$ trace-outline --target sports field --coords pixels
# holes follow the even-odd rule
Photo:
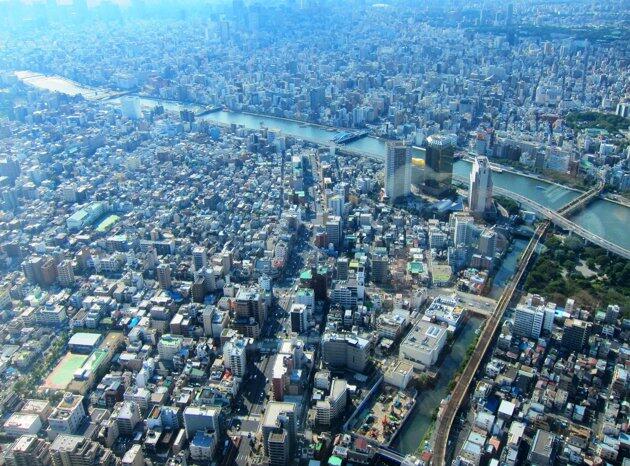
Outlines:
[[[82,367],[85,362],[88,358],[88,355],[67,353],[60,361],[47,377],[42,387],[57,390],[65,390],[69,384],[73,379],[74,372],[78,369]]]

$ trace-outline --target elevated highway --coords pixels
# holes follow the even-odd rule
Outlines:
[[[530,207],[548,219],[539,225],[521,257],[515,274],[501,296],[494,310],[488,319],[475,348],[454,389],[438,417],[434,445],[434,453],[433,464],[441,466],[447,464],[448,454],[449,438],[453,423],[467,396],[475,375],[494,339],[505,312],[513,297],[515,292],[525,273],[537,247],[552,223],[577,234],[591,242],[600,246],[625,258],[630,259],[630,251],[589,232],[566,218],[577,210],[585,205],[600,194],[604,183],[600,182],[597,187],[580,195],[557,211],[545,207],[525,197],[508,190],[496,187],[493,190],[498,194],[504,195]],[[469,181],[462,177],[455,177],[460,181]]]
[[[574,233],[594,244],[627,259],[630,259],[630,250],[609,241],[594,234],[567,218],[571,214],[583,207],[589,202],[600,194],[603,187],[601,183],[595,188],[582,194],[567,204],[557,211],[548,208],[530,199],[505,189],[495,186],[493,189],[495,193],[508,197],[524,205],[541,214],[553,223],[564,229]],[[454,175],[454,178],[459,181],[468,182],[468,178]]]
[[[475,375],[491,344],[502,321],[503,316],[521,280],[540,241],[550,226],[550,221],[546,221],[539,225],[521,257],[516,273],[505,289],[491,315],[487,320],[476,346],[454,389],[445,405],[441,409],[441,413],[438,417],[435,436],[433,464],[440,466],[445,465],[447,460],[447,448],[449,444],[449,437],[452,426],[458,412],[463,404]]]

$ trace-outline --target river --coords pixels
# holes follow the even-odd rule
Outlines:
[[[219,111],[200,117],[206,120],[220,124],[235,124],[254,129],[264,126],[271,129],[275,129],[285,134],[323,145],[327,144],[342,130],[273,117],[234,112]],[[630,208],[607,200],[596,200],[572,218],[574,222],[589,231],[609,241],[630,250],[630,237],[624,230],[630,223]],[[551,209],[557,209],[578,195],[577,191],[552,183],[508,171],[493,174],[493,180],[496,186],[510,190]],[[113,93],[100,89],[92,89],[63,78],[28,72],[16,72],[17,77],[30,85],[40,88],[72,95],[83,94],[86,99],[93,100],[105,98]],[[386,141],[375,137],[363,137],[344,146],[355,151],[365,153],[377,158],[384,158],[386,151]],[[140,97],[140,104],[145,107],[151,107],[160,102],[167,110],[177,110],[186,108],[200,112],[202,106],[162,101],[152,98]],[[470,171],[471,163],[461,160],[454,164],[454,173],[467,177]],[[119,103],[119,99],[115,98],[104,102],[115,104]],[[421,156],[420,151],[414,150],[414,155]]]
[[[463,362],[466,352],[483,320],[477,317],[471,316],[458,335],[448,353],[444,355],[439,371],[439,377],[434,388],[420,392],[414,410],[395,442],[395,447],[404,454],[417,452],[420,442],[431,423],[432,414],[447,394],[450,381]],[[342,130],[266,116],[232,112],[219,111],[200,117],[219,124],[235,124],[254,129],[264,126],[298,138],[325,145]],[[630,223],[630,208],[605,200],[596,200],[585,209],[574,216],[573,221],[595,234],[630,250],[630,237],[624,230]],[[494,184],[529,198],[546,207],[557,209],[577,196],[579,192],[555,184],[512,172],[493,173]],[[33,86],[74,95],[81,93],[88,99],[95,100],[103,97],[103,90],[92,90],[62,78],[42,76],[27,72],[22,79]],[[494,279],[492,296],[498,297],[515,270],[517,259],[527,242],[522,240],[515,240],[513,249],[505,258]],[[364,137],[344,147],[379,158],[384,158],[386,147],[385,141],[374,137]],[[168,110],[188,109],[200,111],[200,106],[161,101],[162,105]],[[461,160],[454,165],[454,173],[468,177],[471,165],[468,161]],[[154,106],[158,100],[144,97],[139,99],[144,107]],[[118,98],[106,101],[113,104],[119,103]]]

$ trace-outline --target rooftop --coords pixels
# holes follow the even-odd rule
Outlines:
[[[296,409],[295,403],[287,402],[274,402],[268,402],[261,426],[264,427],[276,427],[277,421],[278,416],[285,412],[290,412],[294,413]]]

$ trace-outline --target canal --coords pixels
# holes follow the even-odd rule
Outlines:
[[[482,318],[472,315],[469,319],[456,338],[450,350],[445,356],[438,372],[439,376],[437,383],[433,388],[419,392],[414,410],[403,427],[393,446],[403,454],[410,454],[416,452],[424,436],[432,422],[432,415],[441,402],[449,393],[448,386],[465,359],[467,349],[476,337],[476,332],[484,322]],[[505,256],[495,275],[490,296],[497,299],[501,294],[516,270],[518,259],[528,244],[528,240],[516,238],[512,243],[511,249]]]
[[[424,436],[432,422],[432,415],[449,392],[449,384],[461,366],[466,356],[466,351],[476,337],[476,332],[483,322],[481,317],[471,316],[460,331],[450,349],[444,357],[438,373],[438,378],[434,387],[419,391],[413,411],[392,446],[403,454],[411,454],[417,451]]]

